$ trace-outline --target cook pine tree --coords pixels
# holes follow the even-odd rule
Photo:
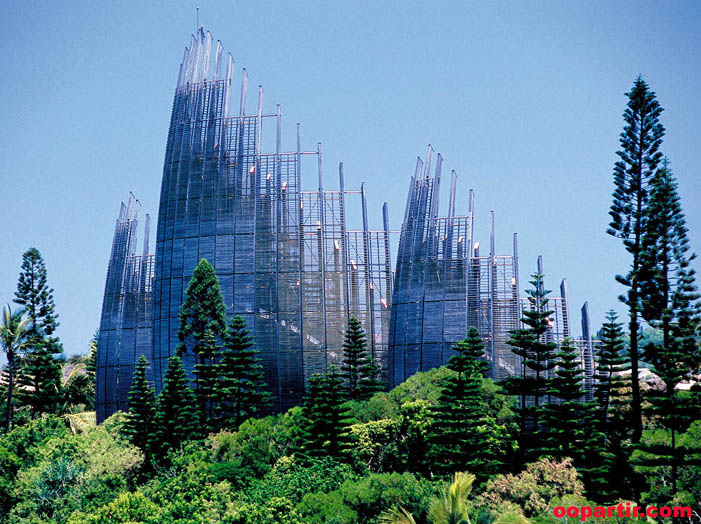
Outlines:
[[[352,400],[366,400],[376,392],[384,390],[384,384],[380,377],[381,369],[373,357],[368,353],[366,334],[360,322],[355,316],[350,316],[343,344],[343,357],[341,372],[345,381],[348,398]]]
[[[602,485],[606,484],[609,471],[609,456],[606,449],[606,441],[596,419],[596,404],[586,400],[583,385],[583,370],[579,356],[571,339],[564,338],[555,357],[555,366],[552,371],[548,391],[550,401],[543,406],[543,424],[547,430],[543,433],[545,454],[560,460],[568,457],[572,458],[575,466],[582,477],[589,492],[593,494],[600,494]]]
[[[431,410],[430,445],[434,471],[440,474],[449,475],[462,468],[476,473],[479,479],[483,480],[495,473],[499,466],[499,461],[493,450],[496,436],[488,419],[488,409],[481,397],[481,386],[489,371],[489,364],[485,361],[484,345],[477,330],[471,326],[466,338],[455,343],[453,349],[454,353],[446,366],[454,373],[444,381],[437,403]]]
[[[623,436],[630,425],[626,420],[629,403],[629,396],[626,390],[629,389],[629,382],[623,377],[630,372],[630,359],[625,347],[625,339],[622,324],[618,322],[618,314],[613,310],[609,310],[606,315],[606,321],[602,326],[600,333],[600,342],[597,354],[594,393],[598,408],[598,416],[599,426],[607,437],[617,439]]]
[[[644,263],[643,257],[645,232],[647,227],[651,182],[662,159],[660,148],[665,131],[658,119],[663,109],[642,77],[638,77],[631,90],[627,93],[628,103],[623,115],[625,125],[620,137],[620,148],[617,154],[619,158],[614,167],[613,175],[615,188],[609,213],[611,219],[607,233],[621,240],[631,259],[630,269],[625,275],[616,275],[616,280],[628,290],[618,298],[628,307],[630,343],[629,352],[631,364],[631,375],[632,409],[631,418],[633,442],[639,442],[642,432],[642,400],[638,376],[640,359],[639,336],[643,295],[642,284],[648,277],[649,266]]]
[[[14,301],[25,309],[26,315],[30,322],[28,340],[21,363],[21,368],[18,380],[20,387],[18,396],[21,403],[29,408],[30,412],[36,416],[42,413],[56,413],[62,401],[62,370],[61,361],[57,358],[63,351],[60,341],[54,334],[59,324],[54,302],[53,289],[48,286],[45,262],[40,252],[35,248],[30,248],[24,253]]]
[[[642,264],[648,268],[641,286],[643,292],[642,315],[651,325],[662,330],[662,342],[649,344],[644,348],[646,360],[664,385],[663,389],[650,389],[645,410],[649,419],[667,435],[665,439],[653,438],[644,440],[639,451],[634,454],[634,463],[648,467],[667,467],[670,472],[670,493],[660,495],[671,499],[676,492],[680,467],[701,465],[698,445],[693,449],[678,444],[679,437],[698,416],[700,406],[688,392],[680,391],[678,387],[683,380],[690,380],[701,364],[697,337],[701,314],[694,269],[690,266],[696,255],[690,252],[686,222],[677,190],[677,183],[666,158],[650,183],[647,226],[643,240]]]
[[[522,460],[529,460],[542,454],[542,405],[548,401],[549,375],[555,364],[555,357],[557,346],[547,335],[553,312],[548,309],[548,295],[551,291],[544,289],[544,276],[535,272],[530,283],[533,288],[526,290],[528,303],[523,312],[521,322],[525,326],[514,331],[508,343],[514,353],[522,358],[521,375],[512,376],[505,381],[505,387],[510,393],[519,397],[519,404],[516,410],[520,425],[520,444]]]
[[[200,433],[196,405],[196,397],[190,386],[180,357],[173,356],[169,358],[164,380],[163,388],[156,400],[156,409],[154,421],[154,446],[157,457],[161,459],[165,458],[170,450],[180,449],[186,442],[197,437]]]
[[[625,346],[625,337],[622,326],[615,311],[609,310],[600,332],[594,386],[594,396],[597,408],[596,415],[598,429],[603,435],[606,449],[601,452],[603,462],[607,465],[607,476],[605,481],[600,484],[599,491],[604,501],[632,498],[634,486],[630,482],[635,476],[630,464],[631,447],[629,440],[630,426],[630,382],[626,377],[630,372],[630,358]]]
[[[155,403],[154,392],[150,387],[147,380],[146,372],[148,364],[146,357],[142,354],[138,360],[134,372],[128,400],[128,409],[124,426],[124,432],[132,443],[141,449],[147,458],[151,455],[154,445],[154,435]]]
[[[349,429],[351,424],[350,415],[350,409],[345,405],[346,395],[344,381],[336,366],[332,366],[327,374],[315,374],[310,377],[302,406],[302,419],[298,441],[298,454],[303,458],[329,456],[335,458],[343,458],[351,442]]]
[[[233,429],[237,428],[244,420],[264,412],[270,404],[270,395],[266,388],[264,372],[253,338],[247,329],[243,316],[236,315],[231,320],[224,341],[219,368],[219,379],[217,395],[219,416],[225,424]]]
[[[226,333],[226,317],[225,308],[218,279],[212,265],[204,257],[196,266],[185,293],[185,299],[180,310],[180,324],[178,335],[180,342],[178,349],[178,355],[185,359],[190,354],[194,355],[194,368],[198,416],[203,432],[212,429],[214,409],[213,399],[217,384],[217,354],[220,343]]]

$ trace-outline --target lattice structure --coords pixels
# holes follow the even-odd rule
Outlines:
[[[446,364],[452,354],[451,345],[466,336],[468,327],[476,326],[485,342],[488,357],[492,364],[492,376],[498,379],[519,371],[520,361],[507,344],[510,331],[517,328],[519,320],[517,245],[514,235],[514,255],[496,256],[495,251],[493,213],[490,240],[489,256],[479,256],[479,242],[473,243],[474,199],[470,191],[468,215],[455,216],[456,174],[452,171],[448,216],[444,218],[438,216],[442,158],[438,153],[434,172],[432,171],[433,149],[429,147],[426,164],[419,158],[411,181],[400,238],[394,282],[388,354],[390,386],[399,384],[418,371],[423,371]]]
[[[590,321],[588,302],[585,302],[581,309],[582,339],[576,339],[575,342],[579,350],[580,359],[583,365],[584,371],[584,387],[585,393],[584,400],[589,401],[594,401],[595,363],[596,344],[599,342],[592,339]]]
[[[149,214],[145,219],[143,255],[136,255],[138,219],[141,205],[131,193],[127,205],[122,203],[115,230],[108,268],[98,340],[98,352],[96,376],[96,407],[98,419],[102,420],[127,404],[134,366],[140,355],[145,354],[150,360],[152,352],[152,287],[154,271],[154,256],[149,254]]]
[[[177,352],[180,305],[194,268],[203,257],[210,261],[218,274],[228,317],[242,315],[254,337],[277,411],[300,403],[307,377],[341,361],[343,336],[350,315],[357,316],[368,334],[371,350],[385,370],[391,287],[387,209],[383,209],[384,229],[375,232],[368,228],[364,186],[358,191],[345,191],[342,164],[339,170],[339,191],[324,190],[320,146],[314,151],[302,151],[298,125],[296,151],[284,152],[281,146],[281,114],[279,105],[274,113],[263,113],[263,90],[259,86],[257,112],[247,115],[248,76],[243,68],[238,115],[231,108],[234,62],[231,55],[224,57],[222,44],[200,29],[185,52],[178,80],[166,148],[156,240],[155,271],[153,298],[153,343],[150,358],[156,390],[160,390],[168,358]],[[346,225],[347,198],[359,195],[364,228],[349,232]],[[318,178],[317,190],[301,191],[302,166],[312,164]],[[261,151],[266,129],[276,143],[274,152]],[[121,399],[115,399],[98,420],[125,405]],[[190,371],[195,362],[191,355],[185,358],[185,367]],[[99,350],[106,367],[110,361],[110,353]],[[101,387],[111,378],[102,376]]]

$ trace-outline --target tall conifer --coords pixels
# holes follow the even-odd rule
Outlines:
[[[509,343],[513,348],[513,352],[522,358],[521,376],[512,376],[504,383],[509,392],[520,397],[519,407],[515,409],[520,417],[521,433],[520,439],[523,454],[532,458],[539,454],[542,405],[547,399],[549,374],[555,365],[556,344],[548,339],[547,333],[552,311],[548,309],[548,295],[550,291],[544,288],[543,275],[535,273],[530,281],[533,289],[526,290],[529,306],[523,310],[521,322],[524,327],[513,332]]]
[[[366,400],[376,392],[384,390],[385,384],[381,377],[381,367],[368,351],[366,335],[359,320],[352,315],[349,319],[348,327],[344,337],[343,352],[343,360],[341,368],[341,373],[345,381],[348,398],[352,400]]]
[[[128,411],[124,427],[124,431],[132,443],[143,451],[148,458],[153,450],[154,440],[154,429],[155,407],[154,392],[149,386],[146,376],[147,360],[145,356],[141,354],[135,368],[131,388],[129,392]]]
[[[614,310],[608,310],[606,320],[602,327],[600,338],[600,344],[597,356],[597,362],[595,379],[595,397],[597,402],[599,423],[601,429],[607,436],[615,434],[614,438],[621,437],[629,426],[625,421],[627,408],[629,401],[626,389],[629,385],[628,381],[624,377],[625,373],[630,371],[630,362],[625,347],[624,336],[621,323],[617,322],[618,317]]]
[[[218,279],[213,267],[204,257],[195,268],[185,294],[185,299],[181,307],[180,316],[180,326],[178,334],[181,344],[180,349],[181,353],[191,352],[198,356],[205,337],[205,333],[209,329],[215,337],[220,339],[226,330],[226,318],[225,309]]]
[[[164,379],[164,386],[157,398],[156,404],[155,427],[155,441],[161,457],[165,456],[169,450],[180,448],[184,442],[196,437],[200,433],[195,406],[196,402],[194,393],[190,387],[180,357],[175,356],[168,358],[168,364]]]
[[[21,270],[14,301],[24,307],[31,324],[27,347],[21,365],[21,371],[18,380],[22,387],[18,396],[23,404],[28,406],[33,414],[57,412],[62,399],[62,380],[61,363],[56,357],[62,353],[62,347],[58,338],[53,335],[58,325],[53,296],[53,289],[48,286],[45,263],[41,254],[36,248],[31,248],[23,254]]]
[[[378,392],[385,391],[387,387],[387,384],[382,375],[382,368],[375,358],[368,355],[368,359],[361,369],[361,377],[359,387],[359,393],[360,399],[366,400]]]
[[[452,347],[455,352],[446,366],[456,374],[445,379],[438,401],[432,410],[432,420],[429,439],[430,441],[433,467],[438,473],[451,474],[462,469],[473,471],[483,479],[496,472],[499,464],[492,451],[492,446],[495,436],[487,419],[487,407],[483,405],[481,397],[481,385],[488,372],[489,364],[485,361],[484,346],[477,330],[471,326],[466,339],[459,341]]]
[[[640,352],[639,341],[642,283],[646,278],[646,265],[642,257],[644,248],[643,243],[647,222],[647,209],[649,201],[649,186],[663,155],[659,150],[664,134],[664,128],[658,120],[662,110],[653,92],[639,76],[628,94],[628,103],[623,115],[626,124],[620,136],[621,149],[617,153],[619,159],[614,166],[614,180],[615,188],[610,212],[611,220],[607,232],[614,237],[621,239],[626,250],[630,253],[632,260],[630,269],[626,275],[617,275],[616,280],[627,288],[627,293],[618,298],[629,307],[629,321],[631,373],[633,442],[639,442],[642,433],[641,396],[638,376]]]
[[[621,323],[617,322],[618,315],[610,309],[600,332],[600,342],[597,356],[594,395],[597,408],[596,414],[597,426],[604,437],[605,449],[600,449],[598,458],[604,473],[599,477],[596,489],[604,501],[614,501],[621,498],[629,498],[633,496],[635,475],[630,464],[631,447],[630,442],[630,381],[626,376],[631,370],[628,352],[625,347],[624,335]]]
[[[212,429],[214,408],[213,399],[217,378],[217,352],[226,330],[226,320],[225,307],[221,293],[219,282],[213,267],[204,257],[196,266],[186,291],[180,314],[180,324],[178,335],[180,342],[179,353],[181,357],[191,352],[195,357],[195,364],[193,371],[196,377],[195,383],[199,418],[202,425],[201,429],[205,432]]]
[[[345,380],[349,399],[359,400],[361,396],[360,386],[362,377],[362,369],[367,363],[368,359],[366,339],[366,335],[359,320],[355,316],[351,316],[348,323],[348,327],[345,334],[343,346],[343,359],[341,371]]]
[[[246,328],[245,320],[241,316],[237,315],[230,321],[224,343],[220,365],[218,391],[217,396],[219,401],[218,410],[233,428],[237,428],[244,420],[257,414],[264,410],[269,405],[270,395],[266,388],[263,368],[252,338]]]
[[[336,367],[332,366],[326,375],[316,374],[309,378],[308,387],[303,400],[301,431],[299,442],[300,451],[303,456],[315,457],[328,456],[339,458],[344,454],[350,442],[350,409],[344,405],[346,398],[344,382]]]
[[[198,358],[193,370],[195,377],[195,392],[197,400],[200,429],[205,434],[215,429],[215,405],[219,382],[219,368],[218,359],[221,347],[217,344],[217,340],[211,329],[207,328],[199,348]]]
[[[701,363],[697,338],[700,318],[695,273],[690,264],[696,255],[689,253],[688,231],[677,190],[677,184],[666,159],[650,183],[647,226],[643,240],[642,264],[648,268],[642,281],[642,314],[648,322],[662,330],[662,343],[652,343],[644,348],[647,360],[664,385],[663,389],[651,389],[647,395],[648,405],[646,409],[651,420],[669,434],[666,442],[644,443],[640,452],[635,454],[635,462],[647,466],[668,466],[671,472],[671,497],[676,491],[679,468],[690,460],[694,453],[678,445],[678,438],[698,416],[699,407],[688,393],[679,391],[677,386],[697,372]]]
[[[593,419],[591,406],[587,405],[583,400],[584,392],[582,388],[583,378],[583,371],[573,345],[570,339],[564,338],[555,359],[556,365],[549,383],[548,393],[553,401],[543,406],[543,415],[544,423],[548,430],[546,436],[548,454],[552,455],[558,458],[575,457],[581,449],[587,429],[586,423],[589,419]]]

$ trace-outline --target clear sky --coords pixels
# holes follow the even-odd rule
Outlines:
[[[509,2],[237,1],[60,2],[0,1],[0,210],[3,225],[0,252],[0,303],[12,301],[23,251],[35,245],[45,257],[61,324],[59,331],[67,354],[84,353],[99,320],[107,263],[119,203],[133,191],[152,215],[157,213],[164,151],[173,94],[183,50],[196,26],[195,6],[200,5],[200,21],[249,73],[251,86],[264,84],[266,110],[282,104],[285,147],[294,149],[294,124],[301,121],[304,148],[311,149],[321,140],[329,186],[335,186],[336,163],[344,161],[347,187],[367,181],[371,223],[380,226],[382,201],[389,201],[391,227],[400,228],[409,181],[418,155],[424,156],[429,142],[445,156],[444,171],[458,170],[457,212],[466,211],[468,188],[476,190],[477,238],[487,241],[489,210],[497,212],[497,251],[509,252],[512,232],[519,232],[522,288],[534,270],[537,254],[544,254],[547,287],[556,289],[562,276],[567,276],[574,333],[579,334],[579,307],[587,299],[596,325],[622,292],[613,275],[627,271],[628,259],[619,242],[606,235],[614,163],[627,92],[638,74],[643,74],[665,109],[661,119],[668,132],[663,147],[677,176],[694,249],[701,252],[701,96],[701,2]],[[303,173],[305,188],[315,188],[315,171]]]

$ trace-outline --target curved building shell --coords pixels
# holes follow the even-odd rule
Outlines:
[[[141,203],[130,194],[127,204],[122,203],[116,224],[108,267],[99,332],[96,368],[96,412],[98,420],[102,420],[127,404],[134,367],[140,355],[152,356],[152,312],[154,256],[149,254],[148,244],[150,221],[149,214],[145,218],[143,254],[137,255],[137,235]]]
[[[426,163],[419,158],[409,189],[394,275],[391,270],[390,237],[387,204],[383,208],[382,228],[370,230],[364,184],[357,190],[346,190],[342,163],[338,171],[338,189],[323,187],[321,145],[310,151],[302,150],[299,126],[293,151],[283,150],[280,107],[264,112],[262,86],[255,91],[256,104],[248,104],[248,75],[244,68],[235,82],[235,63],[220,43],[200,28],[185,51],[177,81],[167,141],[160,197],[155,256],[148,253],[148,214],[142,255],[136,255],[136,235],[140,204],[132,197],[120,212],[109,262],[98,342],[97,389],[97,421],[126,408],[134,366],[141,353],[148,357],[150,378],[159,392],[169,356],[177,353],[180,307],[196,264],[204,257],[212,263],[218,275],[228,317],[242,315],[255,339],[276,412],[300,404],[307,378],[341,361],[343,336],[350,315],[359,318],[367,334],[368,346],[393,388],[415,373],[446,364],[452,354],[451,346],[466,335],[468,327],[475,326],[483,337],[495,380],[521,372],[521,361],[508,344],[510,332],[519,327],[520,312],[517,241],[514,234],[512,254],[496,255],[493,212],[491,216],[489,245],[481,248],[474,236],[474,198],[471,190],[465,199],[456,198],[457,175],[451,172],[448,216],[438,216],[442,158],[429,147]],[[593,375],[593,348],[587,325],[585,339],[580,345],[590,388]],[[318,183],[312,190],[302,190],[302,174],[312,170]],[[566,294],[562,295],[560,314],[568,333]],[[467,214],[458,215],[455,208],[467,200]],[[359,222],[351,226],[347,220],[349,208]],[[193,369],[192,356],[184,358],[187,369]]]
[[[507,344],[510,334],[519,325],[518,270],[517,242],[514,234],[513,255],[495,254],[494,217],[492,213],[489,254],[485,256],[480,255],[479,243],[473,239],[474,199],[471,191],[468,198],[468,214],[461,216],[455,214],[457,173],[451,172],[450,196],[447,217],[439,217],[439,195],[443,161],[439,153],[433,167],[434,150],[429,146],[426,162],[418,159],[415,173],[411,180],[400,237],[393,293],[388,359],[390,387],[397,385],[415,373],[446,364],[452,355],[451,345],[465,336],[470,325],[476,327],[484,340],[488,357],[492,363],[492,375],[497,380],[520,371],[520,360]]]
[[[282,150],[280,106],[267,114],[263,109],[263,88],[258,86],[256,111],[247,113],[248,77],[245,69],[241,70],[239,103],[234,110],[234,60],[201,27],[186,49],[177,82],[166,147],[157,228],[151,317],[153,338],[149,359],[157,392],[161,388],[168,357],[177,353],[179,313],[187,285],[200,258],[210,260],[218,276],[228,316],[242,315],[255,339],[276,410],[283,410],[300,403],[306,379],[313,373],[325,372],[331,363],[340,363],[343,337],[350,314],[359,318],[368,335],[369,347],[377,360],[385,369],[392,279],[389,250],[389,230],[386,204],[383,213],[383,229],[371,230],[368,224],[364,184],[358,191],[345,189],[342,164],[339,168],[337,189],[323,188],[321,145],[311,151],[302,150],[298,125],[295,151]],[[108,367],[115,352],[109,352],[107,329],[101,329],[98,346],[102,367]],[[105,405],[98,420],[126,406],[126,398],[120,394]],[[314,190],[302,191],[302,169],[314,170],[318,184]],[[363,225],[352,229],[346,222],[346,209],[355,203]],[[115,390],[115,376],[102,374],[99,388]],[[121,383],[132,380],[125,366]],[[113,253],[110,265],[117,264],[121,253]],[[262,143],[274,144],[272,151],[264,151]],[[192,356],[185,358],[186,368],[192,369]],[[120,317],[116,310],[102,319]]]

